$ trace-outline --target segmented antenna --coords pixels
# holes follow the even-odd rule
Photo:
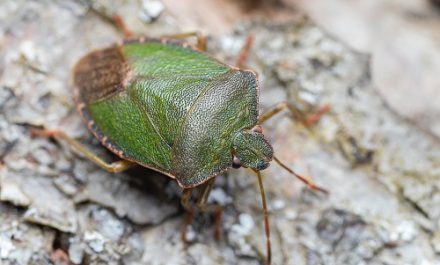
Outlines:
[[[323,188],[320,187],[315,184],[311,179],[298,174],[294,171],[281,162],[279,159],[274,156],[273,159],[274,161],[287,171],[296,177],[308,186],[310,189],[322,192],[326,194],[329,194],[329,192]]]
[[[257,174],[260,190],[260,192],[262,200],[264,219],[265,227],[266,240],[267,254],[266,265],[271,265],[271,249],[270,234],[270,230],[269,219],[267,210],[266,197],[263,185],[261,174],[258,170],[252,170]]]

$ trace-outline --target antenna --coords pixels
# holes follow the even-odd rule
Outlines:
[[[266,240],[267,254],[267,258],[266,263],[267,265],[271,265],[271,251],[270,232],[269,219],[267,210],[266,197],[264,189],[261,174],[258,170],[251,169],[257,174],[259,184],[261,197],[262,199],[263,211],[265,227]]]
[[[330,193],[326,190],[318,186],[309,178],[298,174],[283,163],[277,158],[274,155],[273,159],[274,161],[287,171],[296,177],[304,183],[311,189],[314,190],[319,191],[325,194],[329,194]]]

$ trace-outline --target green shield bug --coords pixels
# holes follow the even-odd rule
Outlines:
[[[193,189],[201,190],[197,205],[203,209],[215,177],[231,168],[246,167],[252,169],[258,177],[262,199],[267,245],[267,263],[271,264],[269,225],[265,196],[260,171],[268,167],[272,160],[307,184],[312,189],[325,191],[306,178],[297,174],[275,157],[272,147],[263,135],[260,124],[279,112],[285,109],[295,112],[295,108],[286,102],[281,103],[259,116],[258,101],[258,80],[256,74],[251,71],[230,66],[215,59],[204,52],[205,41],[199,35],[196,47],[175,39],[184,38],[195,34],[181,34],[172,37],[128,39],[109,47],[91,52],[78,61],[72,72],[72,82],[77,108],[92,133],[103,145],[122,159],[109,164],[61,131],[41,131],[35,133],[65,140],[78,152],[109,172],[121,172],[136,165],[140,165],[160,172],[176,180],[183,190],[182,203],[187,210],[191,208],[189,202]]]

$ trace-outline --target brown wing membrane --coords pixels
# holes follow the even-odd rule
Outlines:
[[[127,83],[129,72],[128,66],[119,46],[114,46],[109,48],[95,51],[82,58],[76,65],[73,72],[73,86],[75,89],[75,95],[78,101],[88,104],[100,100],[104,99],[113,94],[119,91],[123,91]]]

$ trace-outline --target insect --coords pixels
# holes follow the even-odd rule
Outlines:
[[[295,111],[290,104],[283,102],[259,116],[258,106],[258,79],[254,72],[230,66],[215,59],[204,52],[205,43],[203,38],[198,36],[197,47],[178,40],[195,34],[191,33],[162,38],[148,38],[128,39],[107,48],[93,51],[78,61],[72,72],[72,86],[78,111],[83,118],[89,129],[102,145],[122,159],[112,163],[108,163],[90,151],[84,146],[61,131],[41,131],[40,134],[61,139],[68,142],[75,150],[109,172],[121,172],[134,166],[139,165],[158,171],[176,180],[183,190],[182,204],[187,210],[191,208],[190,200],[193,190],[200,190],[197,206],[203,210],[216,176],[232,168],[246,167],[252,169],[258,177],[262,199],[265,220],[267,247],[267,263],[271,264],[271,253],[269,223],[264,190],[260,171],[268,167],[272,160],[307,184],[312,189],[325,191],[306,178],[297,174],[275,157],[273,149],[262,133],[261,123],[284,109]]]

